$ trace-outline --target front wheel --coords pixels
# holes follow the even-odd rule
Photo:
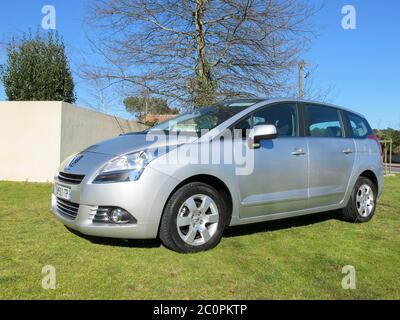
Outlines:
[[[355,185],[350,199],[347,206],[343,210],[343,215],[345,219],[354,222],[366,222],[372,219],[375,212],[376,206],[376,199],[377,195],[376,186],[368,178],[364,177],[360,177],[357,181]]]
[[[205,183],[194,182],[186,185],[177,190],[171,197],[166,206],[161,220],[160,231],[160,238],[165,246],[175,251],[183,253],[197,252],[209,249],[218,244],[222,236],[226,223],[226,206],[222,197],[215,189]]]

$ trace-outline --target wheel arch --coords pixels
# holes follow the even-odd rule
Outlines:
[[[376,193],[377,191],[378,193],[379,185],[378,179],[375,173],[371,170],[365,170],[358,176],[360,177],[364,177],[369,179],[374,185],[376,189]]]
[[[232,218],[233,206],[233,201],[231,192],[227,186],[222,180],[215,176],[207,174],[198,174],[187,178],[180,182],[170,193],[167,199],[164,204],[162,213],[161,217],[164,213],[165,207],[172,196],[176,191],[185,185],[189,183],[195,182],[199,182],[204,183],[212,187],[218,191],[222,196],[227,207],[228,216],[227,223],[228,227]]]
[[[378,199],[383,189],[383,177],[384,176],[380,177],[378,168],[373,167],[369,166],[361,166],[356,170],[354,170],[347,187],[346,193],[341,203],[345,207],[350,199],[350,198],[354,188],[359,178],[362,177],[368,178],[373,183],[377,193],[377,197]]]

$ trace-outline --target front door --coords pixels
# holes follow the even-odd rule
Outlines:
[[[254,150],[254,168],[251,174],[238,177],[238,182],[241,201],[240,218],[252,218],[277,213],[285,213],[300,210],[307,207],[308,191],[308,150],[305,138],[298,136],[298,120],[296,104],[286,103],[288,104],[277,104],[265,107],[256,112],[248,119],[237,125],[237,128],[245,128],[247,123],[252,127],[261,124],[272,124],[277,127],[278,137],[272,140],[262,140],[259,148]]]

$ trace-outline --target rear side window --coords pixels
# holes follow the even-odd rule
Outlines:
[[[306,105],[305,108],[306,128],[307,134],[312,137],[343,137],[343,130],[338,111],[336,109],[329,107],[313,105]]]
[[[369,135],[373,133],[367,121],[363,118],[357,115],[350,113],[346,113],[348,121],[349,121],[349,127],[351,131],[352,137],[357,138],[365,138]]]

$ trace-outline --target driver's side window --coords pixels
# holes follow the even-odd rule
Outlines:
[[[291,104],[287,103],[289,104],[284,104],[269,106],[257,111],[251,116],[237,123],[234,128],[236,130],[242,130],[242,137],[245,138],[248,130],[252,129],[255,125],[271,124],[276,126],[278,134],[278,136],[287,136],[292,137],[296,136],[297,132],[297,115],[296,108],[295,104]]]
[[[295,104],[284,104],[269,106],[254,113],[253,116],[253,126],[260,125],[269,124],[273,125],[277,128],[278,136],[283,137],[287,136],[292,137],[296,136],[297,130],[297,121],[296,108]]]

